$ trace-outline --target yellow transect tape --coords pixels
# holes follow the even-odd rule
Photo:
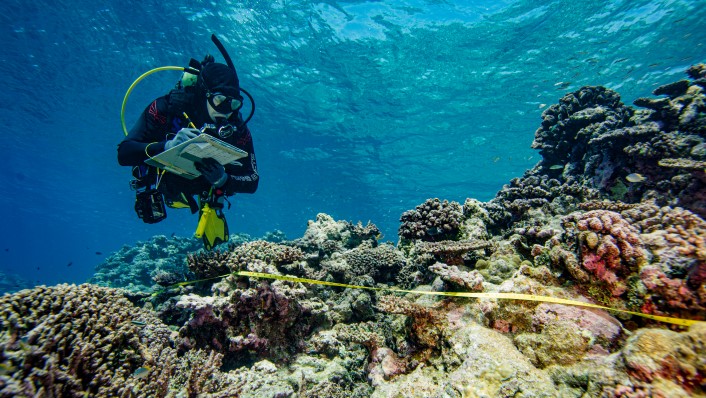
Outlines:
[[[232,275],[271,279],[302,283],[368,290],[429,295],[474,298],[481,298],[504,299],[543,302],[599,309],[627,314],[667,323],[688,327],[697,324],[706,324],[704,321],[700,321],[655,315],[611,308],[595,304],[572,300],[536,295],[513,293],[484,293],[462,292],[440,292],[407,290],[392,288],[380,288],[354,285],[281,275],[244,271],[239,271],[231,274]]]

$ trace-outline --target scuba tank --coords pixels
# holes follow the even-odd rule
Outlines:
[[[166,66],[155,68],[144,73],[135,80],[128,89],[124,97],[121,109],[121,121],[124,134],[128,135],[125,119],[125,108],[130,94],[138,83],[148,76],[159,71],[172,70],[183,72],[181,78],[177,83],[177,88],[193,87],[197,82],[199,72],[203,64],[192,58],[189,63],[189,67],[170,66]],[[214,43],[221,53],[227,64],[237,76],[236,70],[231,58],[220,41],[213,33],[211,39]],[[251,103],[251,109],[250,113],[237,128],[239,129],[243,127],[250,121],[254,114],[255,110],[255,104],[254,99],[250,93],[241,87],[238,89],[247,96]],[[213,62],[213,56],[207,55],[204,62],[208,61]]]

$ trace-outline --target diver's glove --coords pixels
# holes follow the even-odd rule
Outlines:
[[[178,131],[174,138],[170,140],[166,141],[165,145],[164,147],[165,151],[170,149],[180,144],[198,136],[200,132],[198,129],[188,128],[183,128]]]
[[[196,169],[201,172],[204,177],[210,183],[217,188],[221,187],[227,182],[228,176],[225,171],[224,166],[219,163],[215,159],[211,158],[205,158],[200,162],[196,162],[195,165]]]

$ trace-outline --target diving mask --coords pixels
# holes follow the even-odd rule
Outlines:
[[[238,111],[242,106],[242,100],[238,98],[228,96],[224,94],[218,93],[212,93],[208,92],[206,96],[209,103],[213,109],[219,113],[223,114],[227,114]]]

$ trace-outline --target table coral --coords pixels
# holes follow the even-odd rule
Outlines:
[[[445,262],[450,265],[460,265],[464,264],[464,257],[467,253],[489,247],[490,243],[487,241],[456,241],[444,240],[446,241],[430,242],[419,241],[415,243],[414,248],[417,254],[432,254],[436,260]]]

